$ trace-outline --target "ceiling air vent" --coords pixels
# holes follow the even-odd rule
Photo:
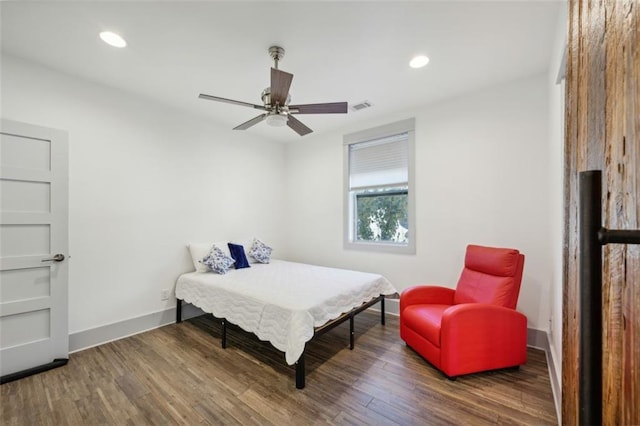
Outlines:
[[[369,108],[373,105],[370,101],[362,101],[362,102],[352,105],[351,108],[354,111],[359,111],[364,109]]]

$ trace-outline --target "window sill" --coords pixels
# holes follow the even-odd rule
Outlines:
[[[382,253],[405,254],[416,254],[415,245],[410,243],[406,245],[401,244],[378,242],[358,242],[344,241],[344,248],[347,250],[351,250]]]

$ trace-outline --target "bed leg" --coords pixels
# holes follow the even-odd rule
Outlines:
[[[352,314],[349,319],[350,325],[350,350],[353,350],[354,348],[354,317]]]
[[[383,295],[380,302],[381,306],[381,324],[384,325],[385,325],[385,298]]]
[[[225,349],[226,349],[227,345],[226,337],[227,325],[226,319],[223,318],[222,321],[222,348]]]
[[[177,299],[176,314],[176,323],[181,323],[182,321],[182,302],[184,302],[180,299]]]
[[[298,389],[303,389],[305,386],[305,356],[303,351],[300,357],[296,363],[296,369],[295,373],[296,387]]]

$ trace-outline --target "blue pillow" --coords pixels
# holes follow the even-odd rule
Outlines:
[[[228,246],[231,256],[235,261],[234,265],[235,269],[247,268],[250,267],[249,263],[244,250],[243,246],[238,244],[228,243]]]

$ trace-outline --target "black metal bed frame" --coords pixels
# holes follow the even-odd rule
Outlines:
[[[385,295],[381,295],[371,300],[332,320],[314,329],[313,339],[327,332],[348,320],[350,324],[350,340],[349,347],[352,351],[355,344],[354,321],[355,315],[380,302],[381,314],[381,325],[385,325]],[[305,352],[303,352],[295,364],[295,381],[297,390],[305,388]],[[221,344],[222,348],[226,349],[227,345],[226,333],[227,331],[227,319],[221,318],[222,331]],[[176,323],[182,322],[182,306],[183,300],[177,298]]]

